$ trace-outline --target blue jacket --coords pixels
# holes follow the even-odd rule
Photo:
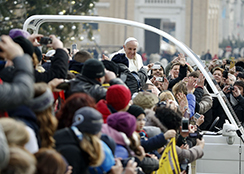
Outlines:
[[[158,150],[156,149],[160,148],[166,144],[167,144],[167,140],[165,138],[163,133],[160,133],[160,134],[150,138],[148,140],[142,139],[141,140],[141,146],[144,148],[145,152],[150,152],[154,150]]]
[[[188,95],[187,93],[187,97],[186,95],[188,102],[188,109],[190,113],[190,117],[192,117],[193,116],[195,112],[195,108],[196,102],[195,95],[190,93]]]

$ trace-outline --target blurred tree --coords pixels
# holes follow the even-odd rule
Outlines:
[[[40,0],[0,0],[0,34],[8,34],[12,28],[22,28],[25,20],[29,17],[33,15],[44,15],[42,14],[49,15],[93,15],[93,11],[92,11],[95,6],[95,2],[98,2],[98,0]],[[74,24],[70,23],[55,23],[51,25],[46,23],[41,26],[39,33],[45,35],[49,35],[53,33],[58,36],[59,36],[62,41],[68,40],[72,36],[74,37],[78,35],[79,28],[83,26],[75,22]],[[89,34],[89,39],[92,34],[92,27],[87,27],[86,29]]]

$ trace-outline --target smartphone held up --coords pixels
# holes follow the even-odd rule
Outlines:
[[[52,43],[52,39],[49,37],[45,37],[47,36],[43,37],[40,39],[40,44],[43,45],[47,45]]]
[[[182,128],[182,132],[189,132],[188,125],[189,127],[189,118],[184,118],[183,116],[181,124]]]

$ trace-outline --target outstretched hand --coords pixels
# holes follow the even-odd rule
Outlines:
[[[176,131],[172,129],[167,131],[164,133],[165,140],[166,139],[167,140],[172,138],[176,136]]]
[[[56,49],[61,48],[63,49],[63,42],[60,40],[54,35],[53,35],[48,36],[52,39],[52,43],[47,45],[47,47],[51,47],[56,50]]]
[[[40,34],[33,34],[29,36],[28,39],[33,45],[34,46],[41,46],[40,42],[39,44],[40,39],[44,36]]]
[[[20,46],[20,45],[14,42],[10,37],[6,35],[2,35],[1,37],[0,46],[0,50],[1,48],[2,52],[0,52],[0,57],[1,57],[5,58],[9,60],[13,60],[15,57],[20,56],[24,54],[23,50]]]
[[[107,56],[103,54],[102,56],[102,60],[109,60],[108,56]]]

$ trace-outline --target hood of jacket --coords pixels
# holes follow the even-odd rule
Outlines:
[[[99,101],[96,105],[97,110],[102,114],[104,123],[107,123],[107,117],[111,114],[112,114],[107,105],[107,101],[103,99],[99,100]]]
[[[83,63],[78,62],[74,60],[70,60],[69,63],[69,71],[76,74],[80,74],[81,72],[82,66],[83,68]]]
[[[145,125],[146,126],[155,126],[160,128],[162,132],[166,132],[168,129],[162,124],[158,118],[156,118],[155,113],[154,111],[149,109],[145,109],[145,110],[147,121]]]
[[[120,145],[128,147],[126,146],[128,146],[130,142],[128,138],[127,138],[125,134],[123,134],[120,132],[114,129],[106,124],[104,124],[103,123],[101,132],[108,135],[109,136],[114,139],[115,143]]]

